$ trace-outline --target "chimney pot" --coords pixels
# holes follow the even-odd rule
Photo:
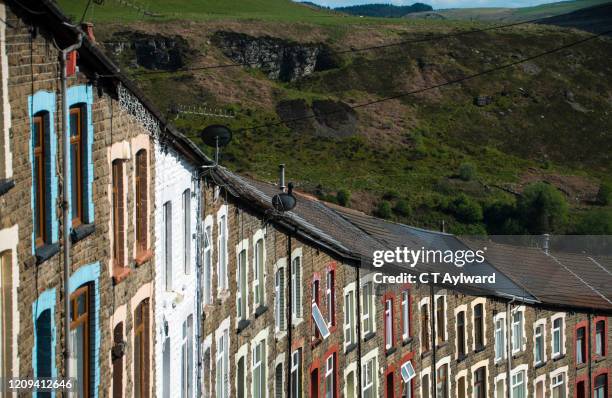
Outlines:
[[[91,42],[96,43],[95,37],[94,34],[94,27],[93,23],[89,22],[81,23],[81,27]]]
[[[284,192],[286,187],[285,184],[285,166],[284,164],[280,164],[279,167],[279,187],[282,192]]]
[[[549,253],[550,235],[548,234],[543,234],[543,249],[544,253],[548,255]]]

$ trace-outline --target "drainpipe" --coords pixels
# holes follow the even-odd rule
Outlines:
[[[291,239],[291,231],[287,235],[287,277],[286,275],[288,295],[287,306],[285,310],[289,315],[285,317],[287,324],[287,348],[288,358],[286,370],[287,372],[287,397],[291,397],[291,385],[292,349],[292,334],[293,322],[292,299],[292,278]]]
[[[436,397],[436,338],[437,340],[435,322],[436,324],[434,305],[435,305],[434,298],[434,291],[433,286],[434,285],[430,284],[430,312],[431,334],[431,340],[432,356],[431,360],[432,364],[432,384],[431,382],[432,397]]]
[[[511,398],[511,374],[512,362],[511,331],[511,308],[513,303],[516,299],[512,297],[512,300],[506,303],[506,352],[507,358],[506,381],[506,394],[507,398]]]
[[[593,397],[592,396],[592,357],[591,353],[592,347],[591,349],[590,343],[592,342],[591,337],[592,330],[591,328],[592,314],[588,313],[587,317],[588,321],[587,331],[587,335],[585,339],[585,346],[589,348],[585,351],[587,351],[588,371],[588,394],[589,398]]]
[[[202,176],[200,173],[196,173],[197,180],[195,182],[197,202],[196,219],[196,267],[195,271],[196,281],[196,327],[195,325],[196,334],[195,338],[197,363],[195,392],[197,397],[201,396],[200,392],[201,388],[202,362],[201,342],[202,328],[202,314],[203,310],[202,301],[202,262],[202,246],[203,227],[202,229],[203,216],[205,212],[202,197],[202,187],[201,180]]]
[[[355,290],[356,292],[355,297],[356,303],[357,317],[356,321],[357,343],[357,386],[358,392],[357,396],[361,398],[362,390],[361,391],[362,373],[361,375],[362,369],[361,363],[362,351],[361,322],[362,317],[361,310],[361,298],[360,275],[360,267],[359,264],[356,268],[356,278],[355,282],[356,286]]]
[[[67,379],[71,377],[70,370],[70,359],[71,355],[70,338],[70,297],[69,282],[71,266],[71,260],[70,256],[71,242],[70,233],[71,233],[70,210],[68,183],[70,177],[68,173],[70,145],[69,135],[68,116],[67,87],[66,65],[67,55],[71,52],[80,48],[82,43],[83,35],[80,31],[76,43],[66,48],[61,50],[60,66],[61,72],[61,92],[63,133],[62,136],[63,147],[62,158],[62,177],[63,181],[62,185],[63,191],[62,203],[63,237],[63,249],[64,306],[64,375]],[[72,392],[67,392],[66,395],[71,396]]]

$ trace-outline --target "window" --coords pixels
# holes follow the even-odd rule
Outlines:
[[[477,369],[474,373],[474,383],[473,388],[474,394],[474,398],[486,398],[486,369],[484,366]]]
[[[525,398],[526,394],[525,381],[525,371],[519,371],[511,376],[511,389],[512,393],[511,398]]]
[[[595,325],[595,354],[599,356],[606,356],[606,322],[603,320],[598,320]]]
[[[228,367],[229,357],[229,333],[227,329],[224,329],[217,338],[216,367],[216,372],[215,389],[217,398],[229,398],[229,371]]]
[[[410,336],[410,299],[409,292],[410,291],[406,290],[402,292],[401,308],[402,310],[402,339],[407,340]]]
[[[561,373],[551,378],[552,398],[566,398],[565,378],[564,373]]]
[[[11,293],[12,289],[11,269],[12,267],[11,254],[10,250],[0,253],[0,307],[1,311],[0,318],[0,378],[12,377],[12,354],[13,350],[12,337],[12,321],[13,310],[12,299],[13,297]]]
[[[312,303],[317,305],[318,307],[319,303],[319,286],[320,282],[318,279],[314,279],[312,283]],[[321,333],[315,322],[313,322],[314,336],[315,340],[321,338]]]
[[[325,378],[325,398],[336,398],[336,378],[335,374],[336,370],[336,355],[337,354],[333,353],[326,358]]]
[[[76,381],[76,390],[77,396],[85,398],[91,396],[90,385],[90,347],[92,346],[89,341],[90,335],[90,314],[89,310],[90,304],[90,300],[89,285],[84,285],[75,291],[70,298],[71,317],[70,330],[70,340],[72,349],[71,353],[70,364],[73,376]]]
[[[335,279],[335,271],[330,269],[327,273],[326,284],[326,299],[328,322],[328,326],[331,327],[335,325],[335,291],[334,287]]]
[[[497,361],[505,358],[505,318],[501,317],[497,317],[495,320],[495,360]],[[513,334],[514,332],[514,323],[513,325]]]
[[[518,310],[512,313],[512,353],[518,352],[522,350],[523,336],[523,312]]]
[[[286,330],[286,326],[285,289],[285,270],[283,266],[276,271],[275,278],[275,295],[276,299],[275,304],[275,329],[277,332]]]
[[[607,374],[602,374],[595,377],[594,388],[594,398],[604,398],[608,397],[608,387]]]
[[[356,371],[350,371],[345,377],[345,384],[346,398],[355,398],[355,375]]]
[[[172,203],[169,201],[163,204],[164,227],[163,234],[164,244],[163,242],[164,254],[164,284],[166,291],[172,291],[173,280],[172,269]]]
[[[299,256],[292,260],[291,276],[292,288],[292,319],[294,323],[298,320],[302,318],[302,291],[301,278],[302,274],[301,265],[301,257]]]
[[[134,315],[134,392],[134,396],[140,398],[144,398],[149,396],[149,376],[150,374],[149,359],[149,300],[145,299],[137,306]]]
[[[171,361],[171,355],[170,351],[171,349],[170,340],[170,336],[165,336],[162,351],[162,398],[171,398],[170,392],[171,386],[170,376],[171,370],[170,371]]]
[[[421,394],[422,398],[428,398],[430,397],[430,393],[429,376],[428,374],[422,376],[421,381]]]
[[[457,379],[457,391],[458,393],[457,398],[466,398],[466,376],[462,376]]]
[[[125,258],[125,229],[126,225],[125,220],[125,207],[124,172],[124,161],[120,159],[115,159],[112,163],[112,195],[113,205],[112,209],[113,221],[113,258],[114,268],[122,267],[126,267]]]
[[[242,320],[246,319],[247,293],[247,254],[246,249],[242,249],[244,250],[239,251],[238,258],[238,268],[237,272],[238,282],[237,307],[236,305],[237,312],[237,316],[238,320]]]
[[[441,366],[436,370],[436,398],[448,398],[449,389],[448,370],[448,366],[449,365],[445,364]]]
[[[55,171],[51,169],[51,165],[49,142],[49,112],[40,112],[34,116],[32,123],[33,163],[34,217],[34,221],[35,243],[37,247],[52,243],[50,234],[52,205],[49,195],[49,183],[51,176]]]
[[[247,385],[246,376],[246,371],[245,366],[246,356],[244,355],[239,358],[237,365],[237,398],[246,398],[247,395],[246,390]]]
[[[466,354],[465,321],[465,311],[461,311],[457,313],[457,344],[458,358],[463,358]]]
[[[291,353],[291,370],[290,374],[291,378],[291,398],[302,398],[302,350],[303,349],[299,348]]]
[[[252,372],[253,394],[254,398],[266,398],[266,389],[267,387],[265,366],[266,362],[265,355],[265,340],[262,340],[257,343],[253,349],[253,368]]]
[[[190,274],[191,270],[191,242],[192,238],[191,229],[191,193],[189,189],[188,189],[183,192],[182,198],[183,216],[183,259],[184,271],[185,275]]]
[[[375,378],[377,377],[377,369],[375,365],[375,358],[373,358],[362,364],[362,398],[376,398]]]
[[[182,385],[182,397],[185,398],[192,397],[193,393],[193,382],[192,375],[194,367],[193,354],[193,315],[190,314],[183,323],[182,330],[182,348],[181,352],[182,380],[181,387]]]
[[[430,347],[429,326],[429,311],[428,304],[424,303],[421,307],[421,338],[422,352],[429,351]]]
[[[111,355],[112,357],[112,394],[113,398],[124,398],[123,385],[123,361],[124,353],[123,322],[119,322],[113,329],[113,346]],[[135,384],[139,382],[138,378],[135,378]],[[136,394],[136,387],[135,389],[135,396]]]
[[[256,309],[264,305],[264,281],[265,263],[264,248],[264,240],[259,238],[255,244],[254,263],[254,299]]]
[[[319,394],[319,372],[318,368],[314,368],[316,369],[311,370],[310,379],[310,398],[318,398]]]
[[[274,398],[283,398],[285,394],[284,393],[284,374],[283,365],[282,363],[278,363],[275,368],[275,393]]]
[[[72,225],[75,227],[85,222],[84,212],[86,207],[86,197],[84,187],[85,184],[84,177],[87,171],[86,156],[86,126],[85,122],[86,118],[86,109],[84,105],[77,105],[70,108],[69,114],[70,134],[70,149],[71,191],[71,207]]]
[[[228,229],[227,220],[227,206],[223,206],[219,212],[218,217],[218,241],[217,245],[218,251],[218,291],[228,290],[227,269],[227,227]]]
[[[575,343],[576,353],[576,364],[581,364],[585,363],[586,359],[586,340],[585,342],[586,328],[584,327],[579,327],[576,331],[576,339]]]
[[[412,380],[411,379],[408,383],[402,382],[401,393],[401,398],[412,398],[412,388],[413,388],[412,384]]]
[[[536,383],[535,390],[535,398],[543,398],[545,397],[544,392],[545,388],[544,381],[539,381]]]
[[[394,387],[394,377],[393,372],[388,372],[386,378],[386,389],[385,387],[386,393],[386,398],[394,398],[395,394]]]
[[[495,398],[506,398],[505,391],[505,379],[497,379],[496,377],[495,384]]]
[[[373,310],[373,287],[372,282],[368,282],[363,285],[362,290],[362,301],[363,313],[362,318],[363,330],[364,336],[374,332],[373,325],[374,327],[373,320],[374,315]]]
[[[563,340],[563,318],[556,318],[553,322],[553,327],[552,331],[553,339],[552,345],[553,343],[553,357],[557,357],[563,354],[562,348]]]
[[[355,334],[355,290],[350,290],[345,293],[344,298],[344,342],[345,348],[350,346],[356,343]]]
[[[385,302],[384,320],[385,330],[385,349],[389,350],[393,345],[393,299],[386,299]]]
[[[446,340],[446,328],[445,305],[445,300],[446,302],[445,296],[439,296],[436,300],[436,331],[437,343],[438,345],[443,344]]]
[[[36,320],[35,328],[36,344],[36,361],[35,376],[39,378],[52,377],[52,370],[54,366],[54,351],[53,342],[55,338],[54,334],[53,317],[51,309],[47,309],[42,311]],[[50,391],[45,393],[39,393],[38,396],[51,397]]]
[[[211,396],[212,379],[211,376],[212,369],[211,358],[211,349],[209,344],[204,350],[202,360],[202,389],[201,393],[203,398],[210,398]]]
[[[535,327],[534,336],[535,343],[534,346],[534,358],[536,365],[544,363],[544,325],[538,325]]]
[[[135,171],[136,203],[136,239],[137,257],[143,254],[148,248],[147,240],[148,226],[148,184],[147,179],[148,165],[147,154],[146,150],[142,149],[136,153]]]
[[[484,346],[484,325],[483,304],[480,303],[474,306],[474,326],[475,342],[475,346],[476,350],[481,350]]]
[[[208,305],[212,304],[212,242],[213,238],[212,233],[212,220],[209,224],[205,222],[204,234],[203,251],[203,269],[203,277],[204,281],[203,286],[203,298],[204,304]]]
[[[586,385],[585,381],[578,381],[576,384],[576,391],[575,398],[586,398]]]

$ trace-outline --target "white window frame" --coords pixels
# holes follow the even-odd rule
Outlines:
[[[243,239],[240,243],[236,245],[235,251],[236,255],[236,280],[237,284],[236,299],[236,325],[238,325],[240,321],[248,319],[249,313],[249,290],[248,288],[249,284],[248,280],[249,268],[249,254],[248,249],[249,243],[248,239]],[[244,269],[246,274],[244,280],[244,286],[242,286],[241,281],[242,277],[240,269],[241,260],[240,259],[242,252],[245,252],[245,260]],[[242,290],[244,287],[244,303],[242,303]],[[238,308],[242,309],[242,314],[238,313]]]
[[[228,275],[228,236],[229,232],[228,205],[222,205],[217,213],[217,277],[217,297],[221,299],[225,292],[229,290]],[[224,227],[223,229],[221,219],[225,220]]]
[[[503,372],[495,376],[493,385],[492,386],[493,390],[494,398],[507,398],[507,391],[506,393],[507,385],[507,381],[506,372]],[[503,394],[500,396],[497,392],[497,386],[499,382],[502,382],[503,388]]]
[[[459,313],[464,312],[464,341],[462,342],[464,345],[464,351],[467,356],[469,350],[468,343],[468,329],[469,329],[467,324],[468,320],[468,309],[467,304],[463,304],[458,306],[454,309],[455,329],[455,337],[454,341],[455,349],[455,359],[459,359],[459,338],[458,329],[459,331],[458,317]],[[466,379],[466,390],[467,388],[467,377]]]
[[[303,349],[301,346],[291,352],[291,369],[290,367],[291,380],[296,380],[300,375],[303,380]],[[296,383],[296,385],[299,390],[296,398],[301,398],[303,395],[303,389],[302,380],[298,380]],[[289,389],[293,388],[290,384]]]
[[[436,383],[438,382],[437,371],[443,366],[447,366],[447,377],[446,381],[447,385],[446,387],[447,393],[447,397],[445,398],[450,398],[452,390],[451,385],[452,376],[451,363],[451,356],[446,356],[438,361],[435,368],[436,372]],[[437,396],[437,384],[435,387],[436,394]]]
[[[282,258],[277,261],[274,267],[274,269],[275,303],[274,301],[275,310],[274,314],[275,322],[275,332],[278,338],[282,336],[286,333],[287,326],[286,299],[287,276],[286,267],[287,262],[286,258]],[[284,288],[281,292],[278,284],[278,280],[277,276],[282,269],[284,282]],[[280,294],[284,297],[285,306],[281,306]],[[282,316],[282,325],[279,316]]]
[[[204,305],[213,305],[213,254],[214,236],[213,219],[212,215],[206,215],[204,222],[204,227],[203,231],[204,235],[204,239],[208,241],[208,245],[206,248],[206,243],[203,244],[203,256],[202,260],[203,268],[203,297]],[[207,279],[210,281],[207,287]],[[210,231],[210,237],[209,235],[208,231]]]
[[[294,249],[291,255],[291,281],[292,291],[291,289],[292,314],[291,321],[292,325],[296,326],[303,322],[303,312],[304,300],[303,281],[304,283],[303,274],[303,262],[302,247]],[[300,258],[300,264],[299,271],[296,271],[294,261],[296,258]],[[303,283],[296,283],[296,278],[299,273],[299,280]],[[299,292],[300,301],[298,304],[296,299]]]
[[[555,379],[559,376],[563,376],[563,381],[565,393],[565,398],[569,398],[569,388],[567,374],[568,376],[568,366],[564,366],[549,373],[550,387],[550,396],[553,396],[554,387],[558,386],[560,384],[558,383],[555,384]]]
[[[334,360],[335,352],[332,352],[326,359],[324,382],[326,390],[323,397],[327,398],[327,390],[330,385],[331,387],[331,397],[336,398],[336,392],[334,388],[334,382],[335,374],[334,363],[337,362],[337,357],[335,362]],[[329,376],[331,378],[331,382],[327,381]]]
[[[489,360],[485,359],[478,362],[471,366],[470,369],[471,381],[472,397],[475,397],[475,372],[479,369],[483,367],[485,368],[485,395],[489,397],[489,392],[491,387],[488,381],[490,376],[489,367]]]
[[[427,327],[428,331],[428,336],[430,340],[429,344],[431,345],[431,338],[432,340],[431,331],[431,322],[432,322],[430,309],[429,308],[430,302],[429,297],[425,297],[420,300],[418,305],[419,313],[419,324],[422,331],[424,325],[421,325],[423,307],[427,305],[427,309],[428,313],[427,316],[429,325],[428,323]],[[423,342],[421,338],[422,332],[419,336],[419,349],[422,354],[424,352],[423,347]],[[430,349],[431,351],[431,346]]]
[[[551,348],[552,358],[554,359],[565,355],[566,349],[566,335],[565,328],[566,322],[565,313],[557,313],[551,317]],[[556,352],[555,349],[555,331],[559,329],[560,335],[560,351]],[[561,319],[561,324],[560,328],[555,328],[555,321]]]
[[[208,334],[203,341],[202,346],[202,372],[204,372],[204,356],[207,350],[208,350],[210,362],[209,364],[208,375],[202,373],[202,377],[200,381],[200,385],[202,393],[202,398],[212,398],[212,390],[213,380],[212,375],[213,361],[217,358],[213,358],[212,351],[212,334]],[[208,381],[208,383],[205,382]]]
[[[510,375],[510,388],[511,398],[515,398],[513,394],[514,392],[514,388],[515,384],[513,384],[514,377],[521,373],[523,374],[523,398],[527,398],[529,394],[528,384],[529,386],[529,370],[527,364],[517,365],[511,372]]]
[[[405,289],[401,291],[401,313],[402,319],[401,317],[402,340],[404,341],[408,340],[410,336],[410,290]]]
[[[384,334],[385,349],[388,350],[393,347],[393,298],[386,298],[384,304],[384,315],[385,329],[384,327],[385,335]]]
[[[375,348],[366,354],[362,359],[362,363],[361,390],[361,394],[362,398],[365,395],[364,392],[367,388],[372,388],[374,397],[379,397],[378,390],[379,385],[378,378],[378,348]],[[366,380],[366,375],[365,368],[371,363],[372,365],[372,380]]]
[[[253,236],[253,283],[252,287],[253,295],[253,312],[258,308],[266,305],[266,290],[265,286],[266,276],[266,253],[265,234],[263,229],[258,229]],[[262,259],[263,263],[261,267],[262,275],[259,275],[257,245],[260,240],[262,244]],[[261,302],[258,302],[258,290],[261,284]]]
[[[468,379],[468,373],[467,369],[464,369],[456,373],[455,380],[455,397],[459,397],[459,381],[463,376],[465,380],[465,386],[464,397],[468,398],[468,388],[469,384]]]
[[[511,323],[512,337],[511,346],[513,355],[519,352],[526,350],[525,319],[525,306],[519,306],[511,311]],[[515,347],[515,325],[517,324],[514,319],[514,315],[520,312],[520,322],[518,323],[518,327],[520,334],[519,336],[518,347]]]
[[[423,369],[422,370],[419,376],[420,392],[420,396],[423,397],[428,396],[426,397],[431,397],[432,386],[431,367],[427,367]],[[425,392],[423,388],[423,379],[426,375],[428,378],[428,391]]]
[[[276,370],[279,365],[281,366],[281,380],[282,378],[281,385],[282,385],[280,393],[280,398],[285,398],[286,394],[286,390],[285,363],[285,354],[279,354],[276,358],[274,362],[274,397],[277,397],[276,390]]]
[[[376,333],[377,326],[376,323],[376,310],[375,289],[375,285],[373,279],[374,274],[372,273],[366,275],[360,279],[360,294],[362,314],[360,319],[361,325],[361,338],[365,338],[365,336],[371,333]],[[371,291],[368,297],[363,293],[363,287],[370,283]],[[366,322],[371,323],[371,330],[366,330],[365,326]],[[366,299],[371,312],[366,312]]]
[[[494,338],[495,342],[494,349],[494,362],[497,363],[505,359],[507,355],[507,345],[506,320],[506,316],[505,312],[500,312],[494,316],[493,320],[494,330]],[[500,345],[498,340],[499,338],[498,333],[500,330],[499,325],[501,325],[501,353],[497,351]]]
[[[344,339],[344,350],[346,351],[348,347],[357,343],[356,328],[356,295],[355,282],[351,282],[343,289],[344,305],[343,335]],[[352,304],[347,307],[347,298],[349,298],[349,303],[352,296]],[[346,338],[348,334],[349,339]]]
[[[542,374],[534,379],[533,384],[533,398],[537,398],[537,387],[538,383],[542,383],[543,387],[543,393],[544,397],[547,397],[547,389],[546,380],[547,376],[546,374]]]
[[[476,351],[476,339],[475,316],[475,308],[478,304],[482,304],[483,312],[482,310],[483,324],[483,347],[487,347],[487,299],[483,297],[479,297],[472,301],[470,305],[471,306],[472,336],[472,351]]]
[[[18,289],[20,285],[18,254],[18,246],[19,240],[18,225],[14,225],[0,230],[0,253],[7,251],[10,253],[10,258],[11,262],[10,269],[11,284],[10,291],[12,314],[12,330],[4,331],[9,334],[12,342],[12,353],[11,357],[12,369],[3,372],[7,375],[11,375],[14,377],[18,377],[20,358],[18,347],[18,341],[20,326],[20,313],[18,303]]]
[[[543,318],[536,321],[533,326],[533,337],[534,335],[533,342],[534,351],[533,355],[534,359],[533,365],[536,366],[547,362],[546,336],[547,332],[546,323],[546,318]],[[541,332],[542,338],[542,362],[537,362],[536,350],[537,344],[536,345],[537,337],[537,331],[538,327],[541,327],[542,333]]]
[[[244,390],[244,397],[248,397],[248,386],[247,382],[248,376],[248,370],[247,372],[249,362],[248,361],[248,344],[243,344],[238,350],[235,356],[235,363],[236,369],[235,374],[236,372],[235,379],[235,383],[236,395],[238,395],[239,382],[238,375],[239,377],[238,366],[240,359],[244,359],[244,378],[243,382],[244,382],[243,386]]]
[[[442,344],[448,341],[448,309],[447,294],[445,290],[437,292],[439,293],[434,295],[434,320],[436,328],[435,327],[436,333],[435,340],[438,345]],[[437,334],[439,330],[440,326],[438,324],[438,300],[441,296],[443,298],[444,312],[443,310],[444,328],[444,342],[438,342],[438,338]]]
[[[263,382],[261,386],[263,394],[258,397],[261,398],[267,398],[268,394],[267,378],[268,374],[267,368],[268,354],[269,356],[267,343],[268,333],[268,327],[260,331],[251,342],[251,353],[252,357],[251,366],[251,397],[256,397],[255,386],[255,380],[254,375],[257,364],[255,362],[255,351],[259,346],[261,349],[262,360],[260,364],[262,373],[261,375]]]
[[[222,377],[221,384],[224,388],[220,396],[219,391],[215,391],[217,398],[229,398],[231,394],[229,383],[229,376],[230,372],[229,365],[229,355],[231,344],[231,337],[229,332],[230,324],[230,317],[223,320],[215,331],[215,370],[217,370],[218,363],[221,361],[221,373]],[[220,342],[222,338],[224,343],[223,350],[219,350]],[[215,373],[215,387],[217,384],[216,371]]]
[[[348,377],[353,371],[353,398],[358,396],[357,392],[358,392],[360,388],[357,375],[357,362],[355,361],[348,364],[344,369],[344,375],[343,392],[342,397],[349,397],[349,391],[347,390],[348,386]]]
[[[192,265],[193,241],[192,236],[193,232],[192,217],[194,213],[192,201],[192,192],[190,188],[186,188],[181,195],[182,216],[182,220],[181,224],[183,228],[181,233],[183,246],[182,248],[183,252],[183,271],[184,275],[190,275],[192,271]]]

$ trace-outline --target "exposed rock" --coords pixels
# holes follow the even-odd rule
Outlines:
[[[289,82],[311,74],[317,71],[330,69],[338,67],[339,63],[325,44],[304,44],[268,36],[256,37],[241,33],[222,31],[213,34],[212,43],[220,49],[229,58],[236,63],[247,64],[252,67],[260,69],[271,79]]]
[[[354,135],[357,131],[357,114],[349,105],[341,101],[325,100],[313,100],[311,107],[302,99],[280,101],[277,105],[276,110],[280,118],[285,121],[300,119],[293,122],[286,123],[292,130],[304,133],[311,133],[319,136],[334,137],[344,137]]]
[[[104,44],[107,50],[116,58],[120,59],[124,63],[132,66],[155,70],[176,70],[185,66],[189,58],[194,55],[194,51],[189,46],[187,40],[180,36],[167,37],[160,34],[156,34],[152,35],[140,32],[128,31],[114,33],[112,39]]]

